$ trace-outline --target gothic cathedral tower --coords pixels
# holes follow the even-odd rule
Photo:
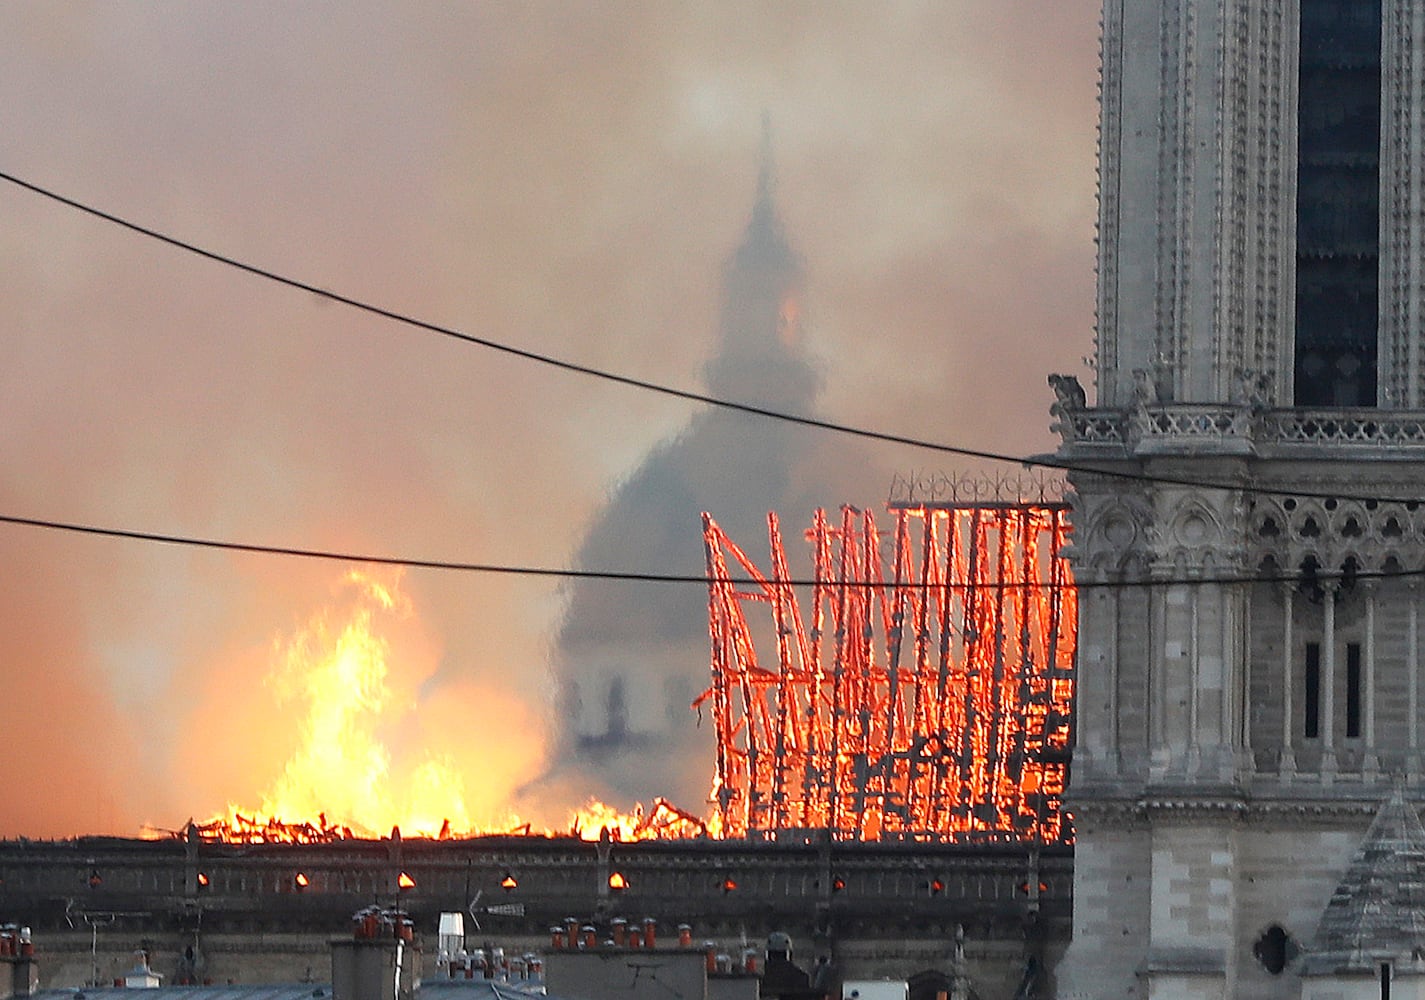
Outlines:
[[[1420,571],[1425,568],[1425,5],[1413,0],[1105,0],[1102,61],[1097,391],[1092,407],[1071,379],[1055,377],[1062,459],[1073,466],[1075,569],[1081,592],[1077,734],[1069,799],[1077,830],[1073,944],[1056,971],[1061,998],[1288,998],[1324,996],[1325,975],[1356,984],[1331,996],[1388,996],[1392,977],[1411,976],[1408,920],[1378,898],[1358,906],[1380,929],[1347,935],[1340,901],[1368,829],[1419,830],[1410,802],[1423,795]]]

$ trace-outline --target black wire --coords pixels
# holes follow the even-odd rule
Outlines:
[[[705,582],[705,577],[688,575],[595,571],[399,557],[242,542],[101,526],[97,525],[0,514],[0,523],[96,536],[245,553],[288,556],[331,561],[467,572],[545,577],[605,579],[641,582]]]
[[[590,570],[424,559],[239,542],[0,514],[0,524],[6,524],[103,537],[243,553],[285,556],[330,561],[474,573],[551,578],[709,585],[762,586],[750,577],[714,577],[704,574],[684,574]],[[1062,586],[1075,591],[1148,587],[1273,583],[1311,585],[1332,581],[1355,581],[1417,578],[1425,576],[1425,569],[1405,570],[1318,571],[1308,576],[1298,573],[1233,575],[1134,580],[1092,580],[1062,584],[1003,581],[925,585],[912,581],[854,580],[840,581],[810,578],[767,581],[773,584],[799,587],[828,586],[840,589],[973,589],[1052,589]]]
[[[880,432],[746,404],[680,389],[556,358],[434,324],[270,271],[159,232],[1,171],[0,179],[91,216],[221,264],[400,323],[552,367],[690,401],[829,431],[967,457],[1090,474],[1154,484],[1238,490],[1250,494],[1391,503],[1409,501],[1396,498],[1323,491],[1291,490],[1122,471],[1042,457],[1020,457]],[[234,551],[370,564],[496,574],[638,582],[697,583],[724,582],[751,586],[752,580],[714,581],[705,576],[548,568],[372,555],[226,541],[0,515],[1,523],[136,540]],[[1300,582],[1296,575],[1257,575],[1146,581],[1084,581],[1072,585],[1079,590],[1107,587]],[[1425,571],[1361,572],[1352,574],[1357,579],[1425,576]],[[847,581],[836,586],[885,587],[892,585],[870,581]],[[817,580],[792,580],[791,585],[812,586]],[[1328,580],[1341,575],[1322,573],[1315,580]],[[1027,586],[1023,584],[989,584],[993,586]]]
[[[1390,503],[1401,498],[1300,489],[1289,489],[1150,474],[1066,461],[1046,456],[1016,456],[985,450],[956,446],[905,435],[893,434],[744,403],[678,388],[555,357],[432,323],[339,293],[204,248],[79,201],[0,170],[0,179],[93,217],[226,266],[399,323],[554,368],[682,400],[880,442],[901,445],[962,457],[1070,472],[1090,473],[1124,481],[1198,488],[1234,490],[1255,495]]]

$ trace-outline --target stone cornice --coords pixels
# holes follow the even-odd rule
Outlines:
[[[1124,828],[1149,827],[1157,823],[1193,823],[1197,822],[1280,825],[1284,820],[1329,825],[1356,825],[1374,815],[1381,802],[1374,798],[1264,798],[1241,792],[1206,790],[1199,793],[1184,789],[1163,789],[1132,796],[1084,791],[1068,796],[1066,807],[1077,826],[1111,826]]]

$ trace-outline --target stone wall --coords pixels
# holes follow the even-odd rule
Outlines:
[[[167,983],[188,976],[217,983],[330,981],[329,939],[351,932],[353,913],[373,903],[404,908],[429,946],[442,911],[467,911],[473,899],[480,930],[466,923],[471,948],[491,940],[512,955],[549,950],[549,927],[571,916],[605,926],[615,917],[657,919],[663,948],[673,943],[678,923],[691,923],[696,943],[711,939],[740,952],[742,940],[760,945],[773,930],[789,933],[806,968],[824,953],[845,977],[908,979],[920,971],[954,971],[957,930],[963,929],[965,961],[982,1000],[1012,997],[1032,957],[1048,989],[1050,968],[1068,939],[1073,864],[1070,851],[1001,846],[955,847],[915,844],[760,844],[707,841],[609,845],[606,853],[584,840],[505,837],[460,841],[365,841],[316,846],[228,846],[175,840],[155,842],[102,839],[0,843],[0,918],[34,926],[45,986],[79,986],[94,979],[93,948],[103,983],[132,968],[135,950],[144,948]],[[414,877],[416,888],[398,893],[395,879],[402,870]],[[628,889],[610,891],[607,878],[615,870],[626,878]],[[499,885],[512,874],[518,886],[508,892]],[[305,890],[295,886],[297,872],[308,876]]]

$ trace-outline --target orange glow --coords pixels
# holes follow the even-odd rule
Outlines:
[[[896,509],[894,532],[882,533],[872,513],[844,508],[838,525],[819,510],[808,534],[814,567],[812,586],[793,585],[775,514],[768,517],[772,569],[765,574],[704,514],[710,597],[712,685],[693,705],[710,702],[718,739],[711,799],[720,836],[794,840],[825,829],[837,840],[1064,843],[1072,839],[1061,810],[1069,753],[1077,618],[1076,594],[1063,552],[1069,538],[1066,506],[998,504]],[[766,609],[770,623],[748,621],[752,609]],[[730,565],[753,584],[738,589]],[[759,653],[756,636],[772,637]]]
[[[800,306],[795,296],[789,294],[781,303],[778,318],[778,337],[787,348],[796,348],[799,344],[801,338],[800,329]]]
[[[628,887],[628,883],[625,877],[619,872],[615,871],[610,874],[608,878],[608,884],[610,889],[616,891],[620,891],[624,890]]]
[[[840,840],[1068,843],[1073,835],[1061,809],[1068,759],[1077,617],[1076,595],[1065,558],[1069,527],[1064,506],[1010,505],[896,509],[894,530],[879,529],[872,513],[845,508],[838,524],[819,511],[809,532],[814,584],[794,585],[775,515],[769,515],[772,566],[765,574],[704,514],[709,579],[712,685],[693,705],[710,703],[717,739],[708,819],[657,798],[628,812],[594,799],[573,812],[564,830],[538,829],[518,819],[473,822],[466,809],[465,770],[423,744],[418,754],[396,752],[386,735],[400,731],[459,732],[463,715],[445,716],[455,698],[421,709],[439,715],[438,725],[414,725],[416,693],[435,666],[408,667],[387,635],[413,615],[398,574],[350,573],[344,580],[349,606],[344,616],[325,609],[276,647],[270,686],[301,706],[300,739],[257,809],[229,806],[226,814],[192,828],[205,839],[244,843],[320,843],[369,837],[398,825],[407,836],[444,838],[508,834],[617,841],[732,837],[798,842],[815,829]],[[526,761],[480,762],[482,794],[516,788]],[[730,564],[753,583],[734,586]],[[758,608],[772,620],[753,624],[747,616]]]
[[[294,877],[294,885],[299,891],[307,888],[311,884],[308,878],[303,872],[297,872]]]
[[[451,734],[459,747],[471,705],[492,704],[500,694],[472,687],[422,706],[416,719],[417,691],[434,672],[439,659],[408,636],[415,630],[413,606],[402,590],[399,572],[350,572],[341,579],[340,600],[314,614],[303,627],[276,643],[266,683],[283,705],[295,708],[299,739],[257,807],[229,805],[225,813],[192,828],[205,839],[239,843],[326,843],[348,839],[374,839],[397,825],[406,837],[445,839],[485,834],[572,835],[595,841],[605,827],[616,841],[707,836],[708,825],[699,817],[658,798],[649,810],[638,804],[630,814],[594,800],[572,813],[563,830],[539,830],[507,812],[502,800],[532,775],[530,755],[482,744],[480,760],[461,766],[426,743],[408,751],[392,739],[401,733]],[[505,703],[501,711],[521,722],[519,705]],[[482,814],[477,821],[466,806],[478,796]],[[479,772],[480,782],[466,785],[466,773]]]
[[[293,711],[298,741],[256,808],[229,805],[227,813],[197,827],[208,838],[245,842],[320,842],[373,834],[397,825],[417,836],[438,836],[452,827],[469,828],[463,778],[451,759],[423,747],[411,753],[392,743],[392,735],[412,728],[419,682],[436,668],[431,663],[394,662],[388,631],[410,631],[413,610],[400,588],[401,574],[353,571],[342,577],[340,600],[312,615],[307,624],[276,643],[265,682],[276,697],[279,711]]]
[[[398,878],[398,888],[401,890],[408,890],[413,889],[416,885],[415,881],[406,871],[400,871]]]
[[[518,882],[512,874],[506,874],[501,881],[501,888],[508,892],[513,890],[518,887]]]
[[[343,826],[381,830],[398,824],[402,829],[434,836],[447,819],[460,828],[468,827],[462,779],[449,760],[434,756],[405,760],[400,773],[394,773],[392,752],[382,732],[415,708],[411,702],[395,703],[413,696],[394,689],[387,639],[372,627],[377,616],[399,620],[411,616],[411,606],[399,589],[399,574],[383,580],[354,570],[344,580],[357,596],[347,620],[334,622],[321,613],[279,650],[279,664],[271,679],[285,697],[306,707],[299,745],[257,812],[269,817],[311,817],[330,812],[343,816]]]
[[[560,829],[536,829],[529,823],[516,822],[509,826],[456,830],[445,822],[436,840],[492,835],[514,835],[552,838],[573,836],[588,841],[597,841],[605,829],[613,841],[627,843],[650,840],[673,840],[706,837],[715,839],[716,820],[707,822],[661,798],[656,798],[652,809],[647,811],[638,803],[632,813],[622,813],[610,805],[594,800],[572,814],[567,827]],[[315,821],[288,822],[275,818],[261,819],[233,809],[226,815],[192,827],[202,839],[232,843],[259,844],[272,843],[321,844],[356,839],[376,839],[363,828],[331,823],[322,812]],[[501,886],[510,890],[518,885],[513,876],[506,876]],[[185,831],[169,831],[169,836],[182,837]]]

